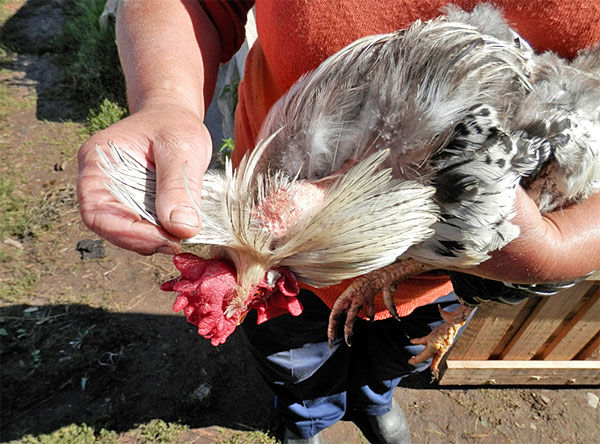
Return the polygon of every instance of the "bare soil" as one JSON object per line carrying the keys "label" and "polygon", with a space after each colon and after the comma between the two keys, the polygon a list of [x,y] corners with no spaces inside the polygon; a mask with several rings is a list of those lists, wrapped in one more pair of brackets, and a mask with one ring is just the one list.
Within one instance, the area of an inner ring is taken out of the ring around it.
{"label": "bare soil", "polygon": [[[63,121],[66,105],[55,102],[42,91],[60,81],[60,71],[44,55],[20,54],[0,72],[0,86],[7,85],[9,98],[14,99],[7,115],[0,120],[0,173],[22,178],[20,192],[49,207],[43,213],[51,226],[34,239],[0,239],[0,252],[12,259],[1,263],[0,283],[20,278],[25,272],[37,278],[34,286],[17,297],[3,301],[0,307],[1,371],[1,441],[17,440],[28,434],[47,433],[74,422],[124,432],[120,440],[125,443],[144,442],[132,429],[156,417],[190,426],[177,442],[214,443],[223,442],[228,432],[260,430],[279,436],[280,425],[269,389],[262,381],[245,347],[245,338],[239,330],[222,346],[212,347],[183,317],[171,313],[172,295],[159,291],[158,284],[176,274],[168,256],[142,257],[105,244],[106,257],[82,260],[76,246],[82,239],[97,239],[79,220],[73,193],[76,182],[75,149],[82,140],[81,124]],[[600,408],[597,404],[598,387],[496,388],[492,387],[440,388],[429,382],[429,373],[409,378],[395,394],[410,423],[414,443],[600,443]],[[2,15],[23,20],[24,29],[30,29],[32,39],[46,38],[44,32],[55,32],[63,18],[53,10],[46,11],[50,2],[29,2],[28,14],[17,14],[27,1],[1,2]],[[344,420],[324,432],[327,443],[367,443],[356,424]],[[43,16],[44,26],[35,26]]]}

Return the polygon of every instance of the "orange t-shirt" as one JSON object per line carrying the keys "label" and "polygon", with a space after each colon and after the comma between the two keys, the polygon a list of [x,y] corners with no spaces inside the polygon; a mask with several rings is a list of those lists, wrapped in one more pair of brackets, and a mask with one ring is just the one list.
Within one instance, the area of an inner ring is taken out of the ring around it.
{"label": "orange t-shirt", "polygon": [[[239,87],[239,102],[236,110],[234,164],[238,163],[245,152],[253,147],[262,123],[270,108],[301,75],[315,68],[329,56],[359,38],[368,35],[390,32],[407,27],[417,19],[427,20],[440,15],[440,8],[449,2],[470,10],[479,2],[474,0],[456,0],[452,2],[445,0],[300,0],[210,1],[202,3],[222,37],[225,61],[241,43],[246,11],[254,4],[258,35],[258,39],[249,52],[246,62],[244,77]],[[538,51],[552,50],[565,57],[572,58],[579,50],[600,41],[600,3],[596,0],[497,0],[492,2],[501,8],[509,23]],[[446,276],[419,276],[403,282],[395,296],[400,315],[406,315],[416,308],[452,291],[452,286]],[[313,289],[330,307],[349,282],[323,289]],[[387,317],[387,312],[381,303],[377,308],[379,319]]]}

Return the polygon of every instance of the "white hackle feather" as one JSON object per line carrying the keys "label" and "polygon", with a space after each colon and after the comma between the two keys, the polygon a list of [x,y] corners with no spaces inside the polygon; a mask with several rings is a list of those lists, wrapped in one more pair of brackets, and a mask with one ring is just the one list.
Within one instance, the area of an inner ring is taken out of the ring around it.
{"label": "white hackle feather", "polygon": [[[250,258],[257,260],[265,271],[276,265],[287,266],[302,281],[318,287],[336,284],[342,280],[363,274],[391,263],[414,243],[422,241],[434,233],[429,227],[437,220],[437,207],[431,198],[435,189],[413,182],[393,179],[389,169],[378,169],[389,154],[386,150],[377,152],[351,168],[346,174],[340,176],[326,193],[323,203],[295,226],[282,239],[277,239],[263,226],[252,220],[257,205],[270,192],[290,187],[295,180],[280,172],[263,175],[255,171],[258,160],[269,143],[268,139],[260,142],[250,154],[245,156],[238,169],[233,171],[229,162],[224,171],[209,171],[204,177],[201,203],[194,202],[202,217],[203,225],[201,232],[185,242],[212,244],[220,247],[236,264],[238,271],[248,266]],[[155,194],[155,173],[111,143],[112,162],[98,147],[103,163],[103,168],[111,179],[109,187],[117,199],[133,211],[153,223],[158,224],[153,206]],[[149,177],[143,188],[133,178]]]}
{"label": "white hackle feather", "polygon": [[432,199],[434,189],[414,182],[394,180],[390,169],[377,170],[388,155],[389,151],[380,151],[361,162],[340,177],[328,191],[321,207],[298,224],[272,253],[276,262],[291,269],[306,283],[318,287],[331,285],[345,279],[357,276],[390,264],[409,247],[430,237],[434,232],[429,228],[437,219],[438,209]]}
{"label": "white hackle feather", "polygon": [[153,224],[159,225],[155,206],[156,174],[153,168],[147,167],[127,152],[121,149],[111,141],[108,141],[112,162],[98,144],[96,150],[100,158],[98,165],[110,180],[105,183],[107,187],[116,199],[132,211]]}

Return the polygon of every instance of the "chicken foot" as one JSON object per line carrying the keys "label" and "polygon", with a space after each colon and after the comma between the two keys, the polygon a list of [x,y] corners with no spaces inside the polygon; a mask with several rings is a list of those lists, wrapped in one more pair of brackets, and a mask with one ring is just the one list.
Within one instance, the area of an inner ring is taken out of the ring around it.
{"label": "chicken foot", "polygon": [[329,318],[328,333],[328,338],[331,348],[336,338],[336,331],[340,320],[346,313],[346,318],[344,326],[344,340],[350,346],[354,323],[361,309],[365,306],[368,319],[372,320],[374,316],[374,299],[377,293],[381,291],[386,308],[395,319],[400,320],[395,306],[394,295],[397,284],[408,277],[434,269],[434,267],[412,259],[407,259],[386,266],[355,279],[335,302]]}
{"label": "chicken foot", "polygon": [[425,349],[418,354],[409,359],[409,364],[415,365],[432,357],[431,370],[433,380],[437,379],[439,374],[439,365],[443,357],[453,343],[460,328],[465,324],[468,317],[475,308],[463,305],[453,312],[447,312],[438,305],[439,312],[445,322],[433,330],[427,336],[419,338],[411,339],[411,344],[424,345]]}

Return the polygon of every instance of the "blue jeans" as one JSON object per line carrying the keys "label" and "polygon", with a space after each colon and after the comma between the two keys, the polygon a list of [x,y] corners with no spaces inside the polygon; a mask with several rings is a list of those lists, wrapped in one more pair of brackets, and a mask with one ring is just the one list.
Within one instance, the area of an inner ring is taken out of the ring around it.
{"label": "blue jeans", "polygon": [[399,322],[393,319],[371,322],[360,319],[355,323],[352,347],[348,347],[342,339],[338,339],[331,350],[328,345],[327,328],[330,309],[311,291],[302,290],[299,296],[304,308],[303,314],[296,317],[286,314],[270,320],[258,326],[255,311],[248,315],[242,326],[250,345],[250,349],[258,364],[260,373],[276,395],[277,407],[287,428],[300,437],[308,438],[338,421],[349,411],[362,413],[371,416],[384,414],[390,409],[394,389],[405,376],[422,371],[430,365],[430,360],[414,366],[407,363],[409,358],[419,353],[424,346],[410,344],[410,339],[425,336],[442,322],[437,308],[437,304],[452,312],[459,306],[454,293],[444,296],[433,303],[419,308]]}

